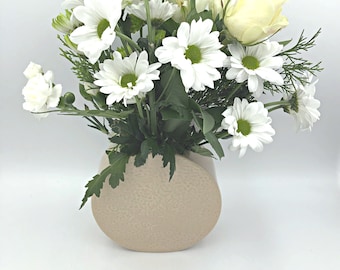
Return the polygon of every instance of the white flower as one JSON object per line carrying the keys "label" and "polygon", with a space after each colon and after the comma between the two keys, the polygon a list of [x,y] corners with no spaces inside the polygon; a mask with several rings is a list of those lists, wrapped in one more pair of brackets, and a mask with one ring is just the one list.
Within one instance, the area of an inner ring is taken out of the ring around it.
{"label": "white flower", "polygon": [[229,45],[228,48],[231,54],[226,64],[229,69],[226,74],[226,78],[230,80],[235,79],[239,84],[247,80],[248,82],[248,88],[251,93],[254,93],[254,97],[259,97],[263,91],[263,84],[265,80],[277,85],[282,85],[284,82],[282,76],[277,72],[282,66],[284,62],[282,56],[274,56],[282,51],[283,46],[276,42],[271,42],[267,41],[257,45],[244,47],[239,43]]}
{"label": "white flower", "polygon": [[114,32],[117,23],[121,15],[121,1],[103,0],[84,0],[84,6],[77,6],[73,11],[74,16],[81,22],[85,24],[77,28],[71,33],[70,38],[71,41],[78,45],[78,50],[83,52],[89,59],[90,63],[94,64],[99,58],[102,52],[111,46],[116,36],[115,31]]}
{"label": "white flower", "polygon": [[168,1],[178,5],[178,7],[175,12],[173,16],[172,15],[172,19],[178,23],[182,22],[186,20],[186,16],[190,10],[189,8],[190,6],[190,0],[170,0]]}
{"label": "white flower", "polygon": [[27,67],[24,72],[25,77],[28,79],[30,79],[36,76],[37,75],[42,73],[42,67],[39,65],[35,63],[31,62],[30,63]]}
{"label": "white flower", "polygon": [[84,5],[84,0],[64,0],[61,5],[63,9],[68,9],[70,10],[78,6]]}
{"label": "white flower", "polygon": [[[150,14],[151,20],[155,22],[156,24],[159,21],[163,22],[166,21],[172,17],[179,7],[178,5],[171,3],[167,1],[157,0],[150,0],[149,2],[150,10]],[[137,17],[145,21],[147,20],[146,9],[144,2],[145,1],[139,2],[141,3],[128,5],[125,10],[128,14],[132,14]]]}
{"label": "white flower", "polygon": [[293,105],[287,108],[287,112],[295,118],[298,129],[303,130],[311,130],[313,123],[320,119],[320,112],[317,110],[320,106],[320,101],[314,98],[315,92],[315,85],[317,81],[312,82],[313,77],[310,73],[307,78],[307,83],[305,84],[297,83],[291,87],[291,93],[284,95],[284,100],[290,100]]}
{"label": "white flower", "polygon": [[217,69],[217,68],[222,67],[227,56],[219,50],[222,46],[218,39],[219,34],[217,31],[211,32],[213,24],[212,20],[208,19],[203,21],[201,19],[197,21],[193,20],[190,25],[185,22],[181,23],[177,32],[177,37],[168,37],[163,39],[162,46],[156,49],[155,54],[158,59],[161,63],[166,63],[171,62],[171,65],[180,71],[181,78],[186,91],[192,88],[197,91],[205,90],[205,86],[207,86],[214,89],[214,82],[222,77]]}
{"label": "white flower", "polygon": [[[47,71],[45,74],[39,73],[32,77],[30,77],[25,87],[23,88],[22,93],[24,96],[25,101],[23,105],[23,109],[36,113],[45,112],[49,109],[57,107],[59,103],[62,89],[62,87],[60,84],[56,85],[53,84],[53,74],[51,71]],[[33,114],[38,118],[46,117],[49,114],[44,113],[42,114]]]}
{"label": "white flower", "polygon": [[122,9],[126,8],[128,6],[133,4],[137,4],[143,1],[144,0],[122,0]]}
{"label": "white flower", "polygon": [[270,125],[272,120],[268,115],[268,111],[264,107],[263,103],[257,102],[248,103],[247,99],[240,100],[239,98],[235,98],[233,106],[230,107],[221,114],[225,117],[222,121],[221,126],[223,129],[227,130],[229,134],[233,136],[231,145],[229,146],[232,151],[239,150],[239,156],[242,157],[246,152],[248,146],[257,152],[263,151],[263,143],[268,143],[272,142],[272,137],[275,133],[274,129]]}
{"label": "white flower", "polygon": [[94,84],[101,87],[100,92],[108,95],[106,101],[107,105],[111,105],[116,102],[120,102],[122,99],[125,106],[131,103],[135,103],[135,97],[143,98],[145,94],[154,88],[153,80],[159,80],[160,71],[158,69],[161,65],[160,63],[156,63],[149,65],[147,52],[143,50],[138,57],[136,52],[133,52],[130,56],[123,59],[119,52],[113,52],[114,60],[108,59],[104,61],[104,63],[100,64],[100,71],[93,76],[97,79]]}

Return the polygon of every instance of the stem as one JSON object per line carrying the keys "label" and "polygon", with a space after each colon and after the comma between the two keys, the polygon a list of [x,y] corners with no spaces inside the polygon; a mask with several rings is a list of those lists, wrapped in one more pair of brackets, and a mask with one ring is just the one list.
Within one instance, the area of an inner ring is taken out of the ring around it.
{"label": "stem", "polygon": [[138,112],[140,117],[143,119],[144,119],[143,108],[142,110],[141,102],[140,98],[136,96],[135,98]]}
{"label": "stem", "polygon": [[241,83],[237,85],[231,92],[231,94],[230,92],[226,99],[228,102],[229,100],[229,99],[233,97],[236,92],[241,88],[244,83]]}
{"label": "stem", "polygon": [[279,105],[274,107],[273,107],[269,109],[268,108],[268,112],[272,112],[272,111],[280,109],[285,107],[283,105]]}
{"label": "stem", "polygon": [[121,42],[125,41],[131,46],[140,52],[142,51],[141,47],[135,42],[130,38],[124,34],[119,31],[119,27],[117,31],[116,29],[116,35],[123,41]]}
{"label": "stem", "polygon": [[278,105],[280,105],[280,107],[287,106],[291,105],[290,104],[290,102],[289,101],[285,101],[281,100],[282,101],[277,101],[264,104],[264,107],[270,107]]}
{"label": "stem", "polygon": [[145,7],[146,11],[147,20],[148,34],[148,47],[149,61],[152,63],[154,63],[155,58],[154,53],[154,39],[155,41],[154,33],[155,35],[154,30],[152,26],[151,17],[150,11],[149,0],[144,0]]}
{"label": "stem", "polygon": [[153,136],[156,136],[157,132],[157,114],[155,104],[156,106],[155,99],[155,89],[153,89],[153,90],[149,92],[149,97],[150,115],[150,123],[149,121],[151,128],[151,132]]}

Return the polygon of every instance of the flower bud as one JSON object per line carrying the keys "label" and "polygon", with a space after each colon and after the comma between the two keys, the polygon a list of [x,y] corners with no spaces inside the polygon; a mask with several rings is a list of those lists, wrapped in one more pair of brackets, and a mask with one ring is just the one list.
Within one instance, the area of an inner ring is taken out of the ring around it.
{"label": "flower bud", "polygon": [[66,105],[72,105],[75,101],[75,95],[73,93],[69,92],[65,93],[64,97],[64,101]]}
{"label": "flower bud", "polygon": [[288,25],[287,18],[281,15],[282,6],[285,0],[239,0],[235,1],[231,1],[227,4],[226,13],[224,19],[224,23],[231,35],[243,44],[248,45],[257,43],[269,37],[274,34],[282,28]]}

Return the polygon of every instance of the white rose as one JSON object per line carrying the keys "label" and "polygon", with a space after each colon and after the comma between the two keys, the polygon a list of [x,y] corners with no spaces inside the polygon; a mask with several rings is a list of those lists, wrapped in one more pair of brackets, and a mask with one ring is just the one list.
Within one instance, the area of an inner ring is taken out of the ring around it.
{"label": "white rose", "polygon": [[[54,86],[52,82],[53,76],[53,72],[49,71],[44,75],[40,73],[28,80],[27,85],[23,88],[22,93],[24,96],[25,101],[22,108],[31,112],[44,112],[51,108],[58,106],[60,99],[62,88],[60,84]],[[46,114],[35,114],[35,116],[39,118],[48,116]]]}
{"label": "white rose", "polygon": [[36,76],[37,75],[42,73],[42,67],[39,65],[32,62],[30,62],[30,63],[27,67],[24,72],[25,77],[28,79],[30,79]]}
{"label": "white rose", "polygon": [[274,34],[282,28],[288,25],[287,18],[281,15],[282,6],[286,0],[232,0],[227,4],[226,13],[224,19],[224,23],[231,35],[240,42],[248,45],[257,43],[265,39]]}

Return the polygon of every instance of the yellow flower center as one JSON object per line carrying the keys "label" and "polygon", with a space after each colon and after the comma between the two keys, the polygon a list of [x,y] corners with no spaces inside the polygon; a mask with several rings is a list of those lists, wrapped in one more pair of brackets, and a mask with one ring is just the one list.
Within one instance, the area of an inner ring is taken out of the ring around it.
{"label": "yellow flower center", "polygon": [[251,132],[251,126],[249,122],[246,120],[240,119],[237,121],[238,127],[237,132],[239,132],[243,134],[245,136],[249,135]]}
{"label": "yellow flower center", "polygon": [[243,66],[251,70],[255,70],[255,69],[259,68],[260,64],[258,60],[258,59],[254,58],[256,57],[250,56],[245,56],[242,60],[242,62]]}
{"label": "yellow flower center", "polygon": [[109,21],[106,19],[102,19],[98,25],[97,28],[97,33],[99,38],[101,38],[103,33],[110,25]]}
{"label": "yellow flower center", "polygon": [[123,87],[127,88],[131,88],[131,87],[136,85],[136,82],[138,78],[137,78],[135,74],[126,74],[121,77],[120,85]]}
{"label": "yellow flower center", "polygon": [[202,59],[201,49],[194,45],[189,45],[185,53],[185,58],[191,60],[192,64],[199,63]]}

